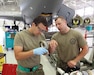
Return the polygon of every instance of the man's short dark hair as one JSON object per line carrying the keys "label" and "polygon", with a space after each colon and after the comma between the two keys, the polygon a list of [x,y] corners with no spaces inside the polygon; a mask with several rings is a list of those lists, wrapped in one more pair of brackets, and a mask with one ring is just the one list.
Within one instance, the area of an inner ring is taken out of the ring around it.
{"label": "man's short dark hair", "polygon": [[40,16],[36,17],[33,21],[33,23],[37,24],[36,25],[36,26],[40,23],[41,23],[46,26],[48,26],[48,24],[46,19],[47,18],[43,16]]}
{"label": "man's short dark hair", "polygon": [[60,19],[64,20],[66,19],[62,16],[60,16],[56,18],[55,17],[55,21],[60,18]]}

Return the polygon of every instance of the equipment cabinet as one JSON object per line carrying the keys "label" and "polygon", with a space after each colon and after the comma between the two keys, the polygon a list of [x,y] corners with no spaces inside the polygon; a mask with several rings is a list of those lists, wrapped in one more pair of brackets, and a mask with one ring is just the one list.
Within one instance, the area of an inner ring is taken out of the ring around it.
{"label": "equipment cabinet", "polygon": [[8,51],[9,48],[13,49],[14,47],[14,39],[16,32],[14,31],[12,32],[5,32],[5,46]]}

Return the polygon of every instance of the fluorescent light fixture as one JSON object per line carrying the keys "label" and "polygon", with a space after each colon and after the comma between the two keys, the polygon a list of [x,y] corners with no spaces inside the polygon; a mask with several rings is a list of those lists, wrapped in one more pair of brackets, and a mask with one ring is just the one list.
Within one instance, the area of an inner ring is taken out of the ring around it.
{"label": "fluorescent light fixture", "polygon": [[46,8],[46,6],[43,7]]}
{"label": "fluorescent light fixture", "polygon": [[93,13],[94,9],[91,7],[84,7],[86,8],[79,9],[75,11],[77,15],[78,14],[81,16],[85,16],[89,15],[87,16],[93,15]]}
{"label": "fluorescent light fixture", "polygon": [[9,0],[6,2],[15,2],[13,0]]}
{"label": "fluorescent light fixture", "polygon": [[10,10],[14,11],[16,9],[13,8]]}
{"label": "fluorescent light fixture", "polygon": [[30,7],[31,10],[34,10],[32,9],[34,8]]}

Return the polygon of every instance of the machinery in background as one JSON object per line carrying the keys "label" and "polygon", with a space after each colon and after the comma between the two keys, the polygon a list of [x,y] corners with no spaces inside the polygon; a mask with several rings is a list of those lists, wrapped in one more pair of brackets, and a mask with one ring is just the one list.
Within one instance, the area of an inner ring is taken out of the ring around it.
{"label": "machinery in background", "polygon": [[89,25],[91,21],[89,17],[86,17],[84,20],[84,25]]}
{"label": "machinery in background", "polygon": [[46,39],[46,40],[50,40],[53,34],[57,32],[44,32]]}
{"label": "machinery in background", "polygon": [[[26,23],[27,25],[31,24],[33,20],[36,16],[48,14],[46,15],[47,20],[48,21],[48,25],[49,27],[52,23],[52,21],[55,17],[56,16],[63,16],[67,21],[69,26],[71,27],[72,26],[72,22],[71,21],[75,13],[76,12],[72,9],[63,4],[63,0],[53,0],[55,1],[47,0],[26,0],[28,1],[24,0],[20,0],[19,2],[20,12],[21,10],[21,15],[17,15],[13,16],[9,15],[0,15],[0,18],[13,20],[18,21],[23,21],[24,22],[24,26],[25,28],[23,29],[26,29],[26,25],[25,27]],[[49,15],[51,16],[47,16],[48,15]]]}
{"label": "machinery in background", "polygon": [[78,27],[85,27],[92,24],[90,24],[91,21],[89,17],[87,17],[83,19],[81,16],[77,15],[72,19],[72,23],[73,27],[72,25],[73,28]]}
{"label": "machinery in background", "polygon": [[83,24],[83,18],[81,16],[77,15],[72,19],[73,28],[80,26],[84,25]]}
{"label": "machinery in background", "polygon": [[[43,15],[48,14],[51,16],[46,18],[49,19],[48,20],[49,26],[50,26],[52,22],[51,22],[54,17],[55,19],[55,16],[62,16],[67,20],[68,24],[68,25],[72,25],[71,21],[75,13],[76,12],[72,9],[63,4],[63,0],[53,0],[55,1],[47,0],[29,0],[25,1],[27,0],[23,0],[19,2],[20,9],[22,13],[22,16],[26,24],[31,24],[33,20],[36,16],[38,16],[42,14],[42,15],[45,14]],[[47,18],[52,18],[50,19]]]}
{"label": "machinery in background", "polygon": [[[47,54],[47,57],[49,61],[51,64],[52,65],[55,67],[56,67],[57,58],[56,53],[52,53],[54,54]],[[48,41],[42,40],[41,40],[39,44],[41,48],[42,47],[43,47],[47,49],[49,48],[49,41],[47,40]]]}

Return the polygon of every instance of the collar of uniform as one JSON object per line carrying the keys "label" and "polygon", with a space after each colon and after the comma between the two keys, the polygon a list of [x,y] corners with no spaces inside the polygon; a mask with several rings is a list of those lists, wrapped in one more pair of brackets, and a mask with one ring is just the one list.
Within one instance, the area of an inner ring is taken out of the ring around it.
{"label": "collar of uniform", "polygon": [[27,28],[26,32],[33,36],[36,36],[32,33],[31,33]]}
{"label": "collar of uniform", "polygon": [[64,33],[62,33],[60,32],[61,35],[66,35],[67,34],[71,31],[71,27],[68,32]]}

